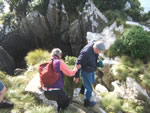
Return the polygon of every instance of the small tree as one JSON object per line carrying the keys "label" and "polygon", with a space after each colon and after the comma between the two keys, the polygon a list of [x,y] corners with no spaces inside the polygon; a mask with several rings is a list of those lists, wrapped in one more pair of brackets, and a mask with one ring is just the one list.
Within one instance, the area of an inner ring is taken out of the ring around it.
{"label": "small tree", "polygon": [[129,56],[131,56],[135,58],[141,58],[139,59],[146,57],[150,55],[150,38],[149,34],[145,31],[144,30],[144,29],[138,26],[135,26],[131,28],[124,32],[124,33],[121,38],[123,40],[123,44],[126,48],[126,52],[127,52]]}
{"label": "small tree", "polygon": [[133,26],[135,27],[132,27],[128,29],[124,32],[122,36],[115,41],[114,45],[112,45],[110,49],[110,53],[112,53],[112,56],[115,56],[124,54],[130,56],[134,58],[138,58],[144,60],[150,55],[150,34],[149,36],[148,32],[144,31],[144,29],[138,26]]}

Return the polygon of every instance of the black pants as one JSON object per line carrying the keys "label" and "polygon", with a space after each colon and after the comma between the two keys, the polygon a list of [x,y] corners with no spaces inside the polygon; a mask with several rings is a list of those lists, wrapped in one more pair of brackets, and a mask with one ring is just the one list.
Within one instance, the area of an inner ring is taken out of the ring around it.
{"label": "black pants", "polygon": [[69,96],[62,90],[54,90],[52,91],[45,91],[44,93],[45,97],[49,100],[53,100],[57,102],[58,106],[58,112],[60,109],[64,109],[69,106],[70,100]]}
{"label": "black pants", "polygon": [[85,88],[83,84],[82,84],[81,88],[80,93],[84,95],[84,92]]}

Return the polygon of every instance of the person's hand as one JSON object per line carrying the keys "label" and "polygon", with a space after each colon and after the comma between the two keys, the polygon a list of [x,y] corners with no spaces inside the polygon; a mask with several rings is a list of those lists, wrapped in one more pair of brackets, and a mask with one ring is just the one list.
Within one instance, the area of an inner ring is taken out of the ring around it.
{"label": "person's hand", "polygon": [[81,65],[79,64],[74,66],[78,69],[82,68],[81,67]]}
{"label": "person's hand", "polygon": [[99,61],[97,64],[97,67],[99,67],[103,68],[104,66],[103,62],[100,60]]}
{"label": "person's hand", "polygon": [[76,85],[79,81],[79,78],[74,78],[74,82]]}

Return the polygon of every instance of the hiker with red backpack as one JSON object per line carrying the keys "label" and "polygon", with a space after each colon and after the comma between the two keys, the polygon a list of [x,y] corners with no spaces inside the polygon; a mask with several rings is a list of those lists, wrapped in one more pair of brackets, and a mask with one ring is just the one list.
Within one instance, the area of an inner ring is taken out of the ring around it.
{"label": "hiker with red backpack", "polygon": [[57,110],[64,109],[69,106],[70,99],[68,95],[64,92],[64,75],[66,75],[70,77],[74,76],[75,74],[81,66],[79,65],[75,65],[74,69],[70,70],[67,66],[67,64],[61,59],[62,57],[62,51],[58,48],[54,48],[51,53],[51,57],[52,57],[50,62],[49,63],[40,65],[40,70],[39,68],[40,74],[40,80],[41,86],[44,91],[44,94],[47,99],[51,100],[55,100],[57,102],[58,106]]}

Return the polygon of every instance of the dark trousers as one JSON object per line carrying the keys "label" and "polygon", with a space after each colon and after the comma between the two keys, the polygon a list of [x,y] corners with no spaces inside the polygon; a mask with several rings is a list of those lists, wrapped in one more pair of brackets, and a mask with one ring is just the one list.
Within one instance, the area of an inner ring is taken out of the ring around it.
{"label": "dark trousers", "polygon": [[51,91],[44,91],[44,93],[45,97],[49,100],[53,100],[57,102],[58,106],[58,112],[60,109],[64,109],[69,106],[70,100],[69,96],[62,90],[53,90]]}
{"label": "dark trousers", "polygon": [[85,88],[83,84],[82,84],[81,88],[80,93],[84,95],[84,92]]}

